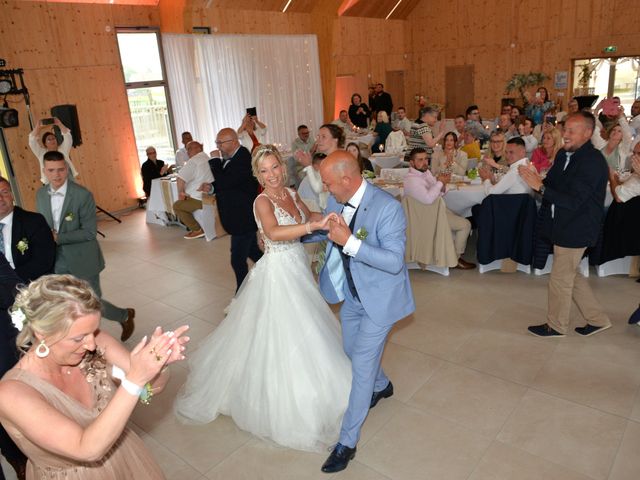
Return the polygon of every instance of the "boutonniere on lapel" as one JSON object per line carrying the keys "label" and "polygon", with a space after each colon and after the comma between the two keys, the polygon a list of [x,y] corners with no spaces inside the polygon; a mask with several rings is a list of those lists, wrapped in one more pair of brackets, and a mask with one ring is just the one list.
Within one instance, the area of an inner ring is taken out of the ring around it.
{"label": "boutonniere on lapel", "polygon": [[21,255],[24,255],[25,251],[28,250],[29,246],[28,242],[26,238],[22,238],[16,245],[16,249],[20,252]]}
{"label": "boutonniere on lapel", "polygon": [[357,231],[355,237],[360,240],[364,240],[366,239],[368,235],[368,231],[364,227],[360,227]]}
{"label": "boutonniere on lapel", "polygon": [[73,220],[74,218],[74,214],[71,212],[70,212],[64,217],[65,221],[69,222]]}

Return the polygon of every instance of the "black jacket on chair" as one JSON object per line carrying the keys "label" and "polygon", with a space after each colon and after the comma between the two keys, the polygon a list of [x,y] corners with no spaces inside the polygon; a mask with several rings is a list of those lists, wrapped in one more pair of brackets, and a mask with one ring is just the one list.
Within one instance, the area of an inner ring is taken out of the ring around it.
{"label": "black jacket on chair", "polygon": [[[565,171],[566,151],[561,149],[556,156],[553,164],[544,181],[545,188],[542,211],[546,213],[541,223],[545,236],[551,239],[552,244],[567,248],[582,248],[596,245],[603,224],[605,199],[608,177],[608,165],[602,153],[593,147],[592,143],[588,141],[571,155],[570,161]],[[554,205],[554,213],[551,217],[551,205]]]}
{"label": "black jacket on chair", "polygon": [[[44,217],[40,213],[26,211],[18,207],[14,207],[13,214],[12,237],[12,255],[16,273],[25,282],[29,282],[43,275],[53,273],[56,253],[56,245],[51,231]],[[23,251],[18,250],[17,245],[23,239],[28,247]]]}
{"label": "black jacket on chair", "polygon": [[252,172],[250,151],[241,146],[232,158],[228,162],[224,167],[224,163],[228,161],[220,158],[212,158],[209,162],[214,178],[214,188],[220,220],[224,229],[231,235],[237,235],[256,231],[257,227],[254,219],[253,204],[258,192],[259,185]]}
{"label": "black jacket on chair", "polygon": [[623,203],[613,202],[609,208],[604,223],[603,232],[595,248],[589,254],[589,260],[591,265],[600,265],[609,261],[628,256],[635,256],[640,255],[640,197],[635,197]]}

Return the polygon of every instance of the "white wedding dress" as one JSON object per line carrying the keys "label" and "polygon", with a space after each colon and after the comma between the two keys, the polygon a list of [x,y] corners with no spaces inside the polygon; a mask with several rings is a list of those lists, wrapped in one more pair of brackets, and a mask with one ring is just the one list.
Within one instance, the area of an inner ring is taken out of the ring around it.
{"label": "white wedding dress", "polygon": [[[185,421],[200,423],[212,422],[219,414],[229,415],[241,429],[291,448],[310,451],[320,451],[337,442],[343,414],[346,409],[351,385],[351,365],[343,350],[339,323],[321,295],[310,270],[307,254],[299,240],[274,242],[264,236],[265,253],[248,275],[224,320],[189,358],[190,374],[176,402],[176,414]],[[279,225],[294,225],[297,221],[274,203],[274,213]],[[298,207],[303,223],[305,214]],[[262,234],[261,224],[255,219]]]}

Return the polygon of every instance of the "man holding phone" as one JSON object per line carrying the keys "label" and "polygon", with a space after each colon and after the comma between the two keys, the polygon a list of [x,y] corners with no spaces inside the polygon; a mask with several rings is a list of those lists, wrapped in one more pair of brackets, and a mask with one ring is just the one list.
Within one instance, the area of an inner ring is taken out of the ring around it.
{"label": "man holding phone", "polygon": [[246,114],[241,125],[237,130],[238,138],[241,144],[251,152],[259,145],[265,142],[267,126],[259,120],[257,116],[257,111],[256,107],[251,107],[246,109]]}

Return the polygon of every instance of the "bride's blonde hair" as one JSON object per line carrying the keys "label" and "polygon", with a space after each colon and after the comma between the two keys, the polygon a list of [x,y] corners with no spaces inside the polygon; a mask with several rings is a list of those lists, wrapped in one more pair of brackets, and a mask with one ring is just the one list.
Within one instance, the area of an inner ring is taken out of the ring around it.
{"label": "bride's blonde hair", "polygon": [[282,168],[284,184],[287,185],[288,175],[286,162],[285,164],[280,153],[274,145],[266,144],[268,145],[259,145],[254,151],[252,155],[252,170],[254,177],[258,180],[260,184],[264,186],[261,180],[259,170],[260,163],[268,156],[272,156],[275,157]]}

